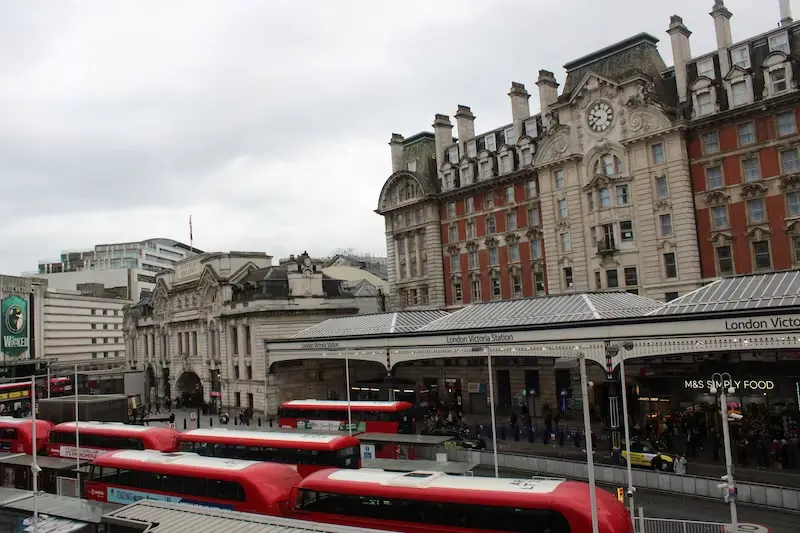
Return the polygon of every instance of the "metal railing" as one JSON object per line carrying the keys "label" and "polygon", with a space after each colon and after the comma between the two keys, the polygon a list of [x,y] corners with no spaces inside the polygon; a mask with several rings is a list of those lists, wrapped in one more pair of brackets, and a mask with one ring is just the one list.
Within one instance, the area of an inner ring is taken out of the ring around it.
{"label": "metal railing", "polygon": [[635,533],[725,533],[731,525],[726,523],[670,519],[658,518],[649,518],[645,517],[643,507],[639,507],[634,522]]}

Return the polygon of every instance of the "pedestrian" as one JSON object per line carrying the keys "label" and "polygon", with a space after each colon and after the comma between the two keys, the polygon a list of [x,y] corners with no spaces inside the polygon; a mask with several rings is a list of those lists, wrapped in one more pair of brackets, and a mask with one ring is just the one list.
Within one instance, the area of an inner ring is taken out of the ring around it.
{"label": "pedestrian", "polygon": [[674,470],[675,474],[680,475],[685,475],[687,470],[686,466],[687,462],[686,458],[682,454],[678,454],[675,459],[674,466]]}

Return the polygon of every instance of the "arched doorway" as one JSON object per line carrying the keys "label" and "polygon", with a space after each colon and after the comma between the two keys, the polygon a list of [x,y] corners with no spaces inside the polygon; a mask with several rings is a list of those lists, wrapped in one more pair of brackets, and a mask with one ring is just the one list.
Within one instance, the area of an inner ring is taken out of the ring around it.
{"label": "arched doorway", "polygon": [[157,384],[155,372],[152,364],[148,364],[145,373],[145,397],[143,401],[147,406],[155,403],[157,399]]}
{"label": "arched doorway", "polygon": [[190,371],[186,371],[181,374],[176,385],[177,390],[182,406],[187,407],[201,407],[203,402],[203,388],[201,380],[197,373]]}

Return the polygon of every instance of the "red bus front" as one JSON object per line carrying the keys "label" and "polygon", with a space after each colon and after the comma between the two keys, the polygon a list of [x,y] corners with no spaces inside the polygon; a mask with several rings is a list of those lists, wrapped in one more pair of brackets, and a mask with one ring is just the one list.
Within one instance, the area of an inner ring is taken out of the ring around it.
{"label": "red bus front", "polygon": [[399,433],[410,434],[415,433],[412,403],[404,402],[365,401],[341,401],[304,400],[295,400],[282,403],[279,412],[279,425],[283,428],[305,429],[315,431],[345,431],[349,429],[348,420],[352,419],[352,431],[386,433],[395,434]]}
{"label": "red bus front", "polygon": [[[33,421],[29,418],[0,417],[0,451],[5,451],[19,453],[32,454],[34,446],[33,441]],[[43,420],[36,420],[36,448],[37,452],[44,450],[53,424],[51,422]]]}

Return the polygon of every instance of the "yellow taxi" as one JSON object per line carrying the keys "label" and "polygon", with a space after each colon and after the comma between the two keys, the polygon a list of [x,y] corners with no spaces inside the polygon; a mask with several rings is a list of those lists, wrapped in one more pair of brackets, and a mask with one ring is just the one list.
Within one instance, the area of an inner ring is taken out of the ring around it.
{"label": "yellow taxi", "polygon": [[[667,453],[666,448],[658,441],[651,441],[632,439],[630,448],[631,465],[648,468],[664,472],[670,472],[674,470],[674,458],[672,454]],[[623,441],[621,454],[624,461],[627,461],[628,452]]]}

